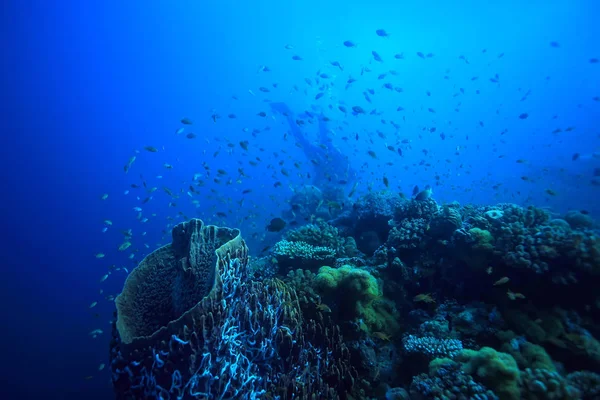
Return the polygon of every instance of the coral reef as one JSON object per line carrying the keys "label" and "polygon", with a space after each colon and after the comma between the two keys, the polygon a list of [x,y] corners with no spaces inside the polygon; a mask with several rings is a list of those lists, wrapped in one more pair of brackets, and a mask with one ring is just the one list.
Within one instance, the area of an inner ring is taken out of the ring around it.
{"label": "coral reef", "polygon": [[[178,318],[144,336],[135,336],[115,323],[111,345],[111,369],[117,398],[226,398],[295,397],[306,398],[311,393],[319,392],[327,398],[336,398],[350,389],[354,379],[348,351],[341,339],[339,328],[322,319],[318,321],[303,319],[295,291],[279,280],[249,281],[247,274],[248,249],[237,231],[224,237],[231,239],[215,249],[216,240],[210,240],[212,246],[204,246],[207,236],[193,233],[206,231],[219,232],[220,228],[204,226],[200,220],[194,220],[174,227],[172,249],[203,249],[205,257],[196,257],[206,270],[213,270],[214,284],[208,292]],[[166,263],[172,256],[161,249],[151,257],[159,265]],[[127,281],[126,285],[140,285],[144,279],[139,277],[134,281]],[[180,282],[171,282],[171,289],[176,290]],[[127,332],[127,341],[123,340],[121,332]],[[117,309],[117,322],[121,316]],[[207,255],[214,251],[213,258]],[[142,333],[150,332],[148,327]],[[180,232],[193,232],[186,235]]]}
{"label": "coral reef", "polygon": [[365,399],[386,398],[419,399],[600,399],[600,293],[600,233],[597,225],[585,212],[571,211],[564,215],[550,214],[547,210],[506,203],[487,205],[438,204],[433,198],[406,199],[389,192],[371,192],[357,199],[353,205],[332,199],[340,193],[323,194],[317,189],[306,188],[295,193],[290,212],[295,219],[294,229],[282,234],[268,256],[249,259],[247,248],[238,230],[206,226],[196,219],[174,227],[173,243],[149,254],[132,273],[118,299],[111,348],[111,369],[117,398],[164,398]]}

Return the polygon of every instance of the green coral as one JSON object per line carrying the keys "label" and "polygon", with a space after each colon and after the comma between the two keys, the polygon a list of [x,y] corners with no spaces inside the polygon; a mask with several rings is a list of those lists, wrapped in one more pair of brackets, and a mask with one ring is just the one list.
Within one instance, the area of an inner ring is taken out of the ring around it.
{"label": "green coral", "polygon": [[502,347],[502,350],[512,355],[515,359],[521,369],[527,368],[536,369],[541,369],[552,372],[556,372],[556,368],[550,356],[543,347],[529,342],[519,344],[518,350],[509,343],[505,343]]}
{"label": "green coral", "polygon": [[474,241],[473,249],[478,250],[486,251],[490,251],[494,249],[493,243],[494,239],[491,233],[487,230],[476,228],[472,228],[468,231]]}
{"label": "green coral", "polygon": [[395,308],[388,302],[381,298],[382,292],[375,277],[365,270],[349,265],[345,265],[339,268],[334,268],[327,266],[321,267],[315,281],[317,291],[331,299],[335,299],[340,306],[338,311],[341,318],[345,318],[357,320],[373,332],[380,331],[391,333],[397,329],[397,317]]}
{"label": "green coral", "polygon": [[326,266],[322,267],[317,275],[316,280],[317,287],[323,291],[333,291],[339,289],[343,289],[359,301],[365,302],[369,302],[382,295],[381,294],[377,280],[367,271],[348,265],[345,265],[339,268],[334,268]]}
{"label": "green coral", "polygon": [[520,399],[520,373],[516,361],[510,354],[498,352],[492,348],[484,347],[479,350],[464,350],[458,355],[457,360],[463,363],[462,369],[466,373],[473,376],[475,380],[480,382],[492,390],[499,396],[500,400],[515,400]]}

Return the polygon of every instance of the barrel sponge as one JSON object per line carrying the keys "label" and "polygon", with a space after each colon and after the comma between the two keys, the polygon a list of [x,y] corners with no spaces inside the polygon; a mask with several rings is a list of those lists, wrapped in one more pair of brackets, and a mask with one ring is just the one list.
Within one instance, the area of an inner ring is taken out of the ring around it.
{"label": "barrel sponge", "polygon": [[149,336],[172,321],[177,319],[211,293],[217,282],[217,264],[219,252],[228,247],[228,243],[240,238],[240,230],[206,225],[199,219],[193,219],[175,226],[172,231],[172,243],[156,250],[147,256],[131,273],[126,280],[122,293],[116,297],[117,319],[116,326],[121,339],[124,344],[130,343],[136,338]]}

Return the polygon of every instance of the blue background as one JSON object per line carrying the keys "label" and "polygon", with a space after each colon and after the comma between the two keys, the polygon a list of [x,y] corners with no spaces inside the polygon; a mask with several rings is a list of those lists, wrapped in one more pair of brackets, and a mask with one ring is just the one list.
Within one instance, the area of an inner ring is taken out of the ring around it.
{"label": "blue background", "polygon": [[[266,222],[288,207],[285,202],[303,179],[293,173],[277,191],[272,182],[283,179],[276,164],[281,159],[300,160],[307,171],[310,164],[291,139],[284,141],[282,120],[257,117],[258,111],[270,112],[265,100],[284,101],[299,113],[314,104],[316,71],[329,73],[333,84],[320,104],[331,104],[335,144],[349,157],[361,176],[360,191],[384,189],[382,175],[390,178],[390,189],[409,194],[414,185],[432,184],[438,174],[442,185],[434,187],[435,200],[485,203],[508,202],[546,206],[560,213],[572,208],[585,209],[597,217],[599,187],[591,184],[593,169],[600,166],[593,153],[600,148],[600,86],[600,64],[588,60],[600,57],[598,17],[600,8],[594,1],[444,1],[416,2],[366,1],[179,1],[167,2],[79,1],[4,1],[2,9],[2,138],[1,155],[3,230],[2,327],[2,393],[14,398],[111,398],[109,368],[97,373],[98,364],[107,362],[113,304],[103,300],[97,291],[118,294],[126,274],[113,274],[101,286],[98,281],[110,264],[133,266],[116,248],[121,240],[120,229],[147,230],[149,250],[167,242],[165,216],[176,214],[158,192],[144,210],[158,214],[141,229],[132,207],[139,205],[134,193],[122,194],[142,173],[155,187],[186,188],[195,172],[203,172],[201,162],[226,170],[235,182],[240,165],[252,177],[237,185],[206,185],[218,192],[202,197],[199,211],[180,198],[180,209],[213,222],[243,227],[245,233],[260,232],[260,240],[273,240],[275,234],[263,235]],[[382,116],[341,114],[336,108],[338,104],[381,110]],[[183,116],[193,119],[194,141],[175,135]],[[402,159],[384,147],[404,138],[411,140]],[[226,142],[251,141],[247,156],[237,147],[228,153]],[[123,164],[140,149],[132,171],[124,175]],[[405,89],[401,94],[380,88],[387,80]],[[243,207],[236,206],[242,189],[253,188]],[[374,87],[373,105],[366,103],[361,92]],[[254,138],[242,130],[272,126]],[[381,118],[402,124],[399,132],[380,122]],[[254,170],[246,162],[258,155],[264,161]],[[393,68],[398,74],[379,81],[376,76]],[[362,140],[345,142],[339,138],[357,132]],[[106,234],[101,233],[103,219],[115,222]],[[100,327],[105,333],[94,340],[87,333]],[[358,79],[349,90],[343,89],[349,76]],[[374,30],[385,29],[392,36],[381,39]],[[373,62],[372,49],[382,56],[384,63]],[[144,152],[146,144],[158,147],[159,153]],[[328,63],[335,60],[344,66],[343,73]],[[345,39],[357,43],[356,49],[342,46]],[[419,51],[435,55],[424,60],[415,55]],[[226,220],[213,216],[219,210],[228,213]],[[366,154],[371,148],[379,156],[376,161]],[[97,252],[106,252],[106,259],[94,259]],[[210,117],[215,112],[222,117],[214,124]],[[395,60],[394,54],[404,52],[405,60]],[[95,310],[88,309],[91,301],[100,301]],[[361,77],[363,66],[374,71]],[[271,88],[270,94],[258,91],[261,86]],[[499,84],[488,81],[498,73]],[[435,125],[436,133],[422,131]],[[384,131],[386,141],[374,133]],[[424,158],[432,167],[418,164]],[[163,163],[175,165],[167,172]],[[271,72],[259,71],[266,64]]]}

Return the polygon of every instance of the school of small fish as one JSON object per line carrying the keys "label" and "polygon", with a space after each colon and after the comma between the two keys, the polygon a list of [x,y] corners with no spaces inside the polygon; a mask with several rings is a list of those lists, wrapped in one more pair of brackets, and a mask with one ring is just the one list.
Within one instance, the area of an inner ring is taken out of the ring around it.
{"label": "school of small fish", "polygon": [[[454,60],[441,59],[426,49],[413,53],[399,49],[392,53],[365,48],[361,42],[349,39],[335,45],[346,52],[364,52],[359,66],[328,58],[322,66],[288,87],[275,82],[239,89],[240,94],[233,94],[230,108],[182,118],[169,134],[197,149],[196,170],[186,178],[170,178],[182,168],[178,156],[161,143],[142,143],[122,165],[129,184],[121,193],[100,193],[99,198],[105,205],[125,196],[131,218],[127,221],[106,215],[98,221],[100,231],[116,241],[113,246],[104,246],[90,257],[96,259],[100,298],[90,299],[88,307],[103,324],[112,312],[112,308],[100,318],[101,301],[113,302],[130,270],[153,250],[170,242],[171,228],[179,222],[196,216],[209,223],[242,228],[244,235],[260,243],[269,235],[280,235],[289,225],[280,215],[280,211],[295,206],[287,201],[296,189],[311,182],[311,170],[329,161],[327,151],[334,146],[350,160],[357,160],[358,180],[346,175],[326,176],[327,182],[344,190],[349,201],[365,191],[386,190],[401,194],[410,186],[416,200],[432,196],[433,186],[440,186],[450,193],[469,193],[484,187],[494,189],[496,198],[526,204],[537,194],[550,199],[568,195],[555,188],[553,182],[557,176],[575,180],[574,184],[600,186],[600,166],[589,176],[581,174],[570,175],[567,169],[556,170],[532,163],[527,156],[536,149],[528,148],[515,152],[521,134],[534,134],[532,125],[525,125],[516,132],[508,128],[491,132],[486,126],[498,126],[499,121],[510,121],[510,125],[527,124],[536,117],[536,111],[529,109],[527,100],[537,95],[536,90],[520,87],[504,100],[522,111],[507,115],[505,105],[499,103],[491,114],[469,123],[470,130],[464,131],[465,122],[455,123],[453,116],[459,119],[462,111],[478,101],[477,96],[495,92],[510,79],[493,70],[512,61],[509,54],[484,49],[478,54],[456,54]],[[292,96],[304,98],[310,110],[295,110],[296,124],[308,134],[320,123],[327,123],[331,143],[312,143],[326,152],[325,159],[306,159],[301,154],[306,145],[294,140],[283,116],[271,110],[267,104],[276,96],[284,100]],[[516,163],[524,174],[516,178],[531,188],[513,190],[493,171],[475,173],[479,166],[462,160],[465,153],[494,155],[512,169]],[[418,94],[410,83],[415,62],[437,73],[436,89],[424,87]],[[312,54],[303,54],[291,43],[281,49],[280,58],[301,65],[312,59]],[[254,101],[253,119],[238,118],[244,112],[234,104],[246,91]],[[600,151],[591,148],[565,156],[572,162],[600,159]],[[557,123],[547,133],[566,141],[577,127]],[[372,34],[389,44],[397,36],[390,30],[378,29]],[[256,72],[265,83],[275,66],[261,65]],[[159,165],[161,176],[141,170],[141,163]],[[266,148],[256,144],[264,136],[279,144]],[[431,175],[431,184],[420,190],[419,185],[423,173]],[[90,330],[89,336],[94,339],[103,336],[104,326]],[[507,296],[513,300],[525,297],[508,289]],[[507,285],[511,279],[503,276],[493,286]],[[435,302],[427,293],[413,301]],[[323,206],[340,209],[345,205],[331,202]],[[265,208],[265,197],[278,206]],[[446,67],[450,63],[458,63],[463,70]],[[208,131],[203,119],[214,127],[214,132]],[[599,98],[582,100],[598,105]],[[259,177],[263,185],[257,186],[252,180]],[[455,180],[473,174],[479,178]],[[597,58],[580,61],[595,64]],[[426,146],[422,144],[435,142],[440,146]],[[101,371],[106,367],[102,362],[96,370]],[[486,144],[476,137],[486,137]],[[265,178],[272,182],[265,186]]]}

